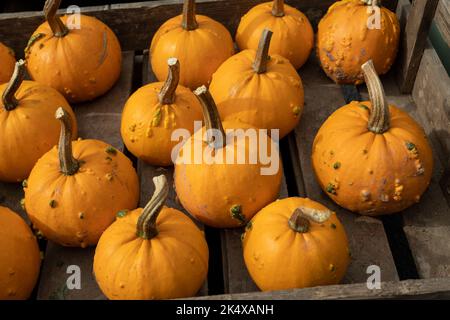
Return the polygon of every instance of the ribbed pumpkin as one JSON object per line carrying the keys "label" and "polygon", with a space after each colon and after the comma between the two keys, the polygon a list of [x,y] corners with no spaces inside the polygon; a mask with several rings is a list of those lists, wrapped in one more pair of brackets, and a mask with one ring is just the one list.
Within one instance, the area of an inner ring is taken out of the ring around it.
{"label": "ribbed pumpkin", "polygon": [[2,237],[2,241],[0,253],[0,300],[23,300],[29,297],[36,283],[39,273],[41,260],[39,248],[35,237],[30,229],[23,219],[16,213],[5,207],[0,206],[0,234]]}
{"label": "ribbed pumpkin", "polygon": [[237,45],[241,50],[248,49],[252,49],[257,50],[261,34],[265,28],[272,30],[273,34],[269,51],[269,55],[277,54],[287,58],[296,69],[300,68],[308,59],[314,44],[314,33],[311,25],[307,17],[300,11],[284,3],[284,0],[276,0],[256,5],[251,9],[242,17],[237,30],[236,39]]}
{"label": "ribbed pumpkin", "polygon": [[405,209],[418,201],[430,182],[433,169],[433,160],[432,151],[423,130],[407,113],[392,105],[388,105],[383,88],[371,61],[362,65],[371,101],[353,102],[335,111],[324,123],[315,137],[312,153],[312,164],[320,186],[334,201],[343,207],[362,214],[373,216],[398,212]]}
{"label": "ribbed pumpkin", "polygon": [[40,230],[45,237],[64,246],[77,246],[84,247],[96,244],[102,233],[114,220],[116,214],[119,210],[136,208],[139,195],[139,187],[137,175],[130,160],[119,151],[104,142],[97,140],[82,140],[71,142],[71,123],[70,114],[60,107],[56,113],[56,118],[61,121],[61,134],[59,144],[39,159],[32,171],[25,186],[25,207],[30,219],[36,228]]}
{"label": "ribbed pumpkin", "polygon": [[[360,66],[369,60],[373,61],[378,74],[384,74],[389,70],[395,59],[398,50],[400,29],[396,15],[385,7],[378,7],[379,0],[344,0],[337,2],[330,7],[327,13],[319,23],[317,38],[317,52],[322,68],[333,81],[342,84],[360,84],[365,80]],[[370,9],[369,5],[375,6]],[[379,21],[379,26],[375,25]]]}
{"label": "ribbed pumpkin", "polygon": [[255,216],[246,226],[246,231],[243,235],[243,251],[245,264],[252,278],[260,289],[264,291],[311,287],[325,285],[338,284],[345,274],[350,260],[347,237],[344,228],[335,214],[322,205],[307,198],[292,197],[276,201],[267,206],[259,212]]}
{"label": "ribbed pumpkin", "polygon": [[153,165],[162,166],[172,165],[172,152],[178,141],[172,141],[171,136],[174,131],[180,129],[185,129],[192,134],[194,130],[194,120],[202,121],[202,109],[194,94],[186,87],[179,85],[180,64],[176,58],[168,59],[169,73],[165,82],[157,82],[149,84],[137,90],[128,100],[122,113],[121,132],[123,140],[129,151],[137,157]]}
{"label": "ribbed pumpkin", "polygon": [[222,63],[234,53],[234,45],[230,34],[226,28],[218,22],[206,16],[195,14],[195,0],[184,0],[183,14],[170,19],[163,24],[155,34],[152,40],[150,48],[150,62],[154,73],[159,81],[164,81],[167,77],[168,72],[166,63],[169,58],[174,57],[179,60],[182,67],[180,75],[180,84],[193,90],[199,86],[209,84],[212,75]]}
{"label": "ribbed pumpkin", "polygon": [[163,206],[170,190],[165,176],[153,177],[156,189],[151,199],[144,209],[139,208],[128,213],[121,214],[117,219],[103,234],[96,249],[94,259],[94,274],[100,288],[109,299],[127,299],[138,300],[179,298],[192,296],[196,294],[206,279],[208,268],[208,247],[203,232],[183,213],[175,209]]}
{"label": "ribbed pumpkin", "polygon": [[64,107],[71,116],[74,138],[77,134],[77,126],[74,113],[65,99],[59,92],[52,88],[33,81],[24,81],[25,67],[25,62],[21,59],[16,65],[14,73],[9,83],[0,85],[0,94],[2,98],[0,102],[0,181],[13,182],[18,182],[27,178],[37,160],[54,146],[58,141],[60,126],[54,115],[58,107]]}
{"label": "ribbed pumpkin", "polygon": [[[206,125],[203,129],[196,131],[192,137],[183,144],[175,165],[175,186],[178,197],[184,208],[195,217],[207,225],[220,228],[230,228],[244,225],[260,209],[277,198],[281,182],[282,174],[281,161],[279,157],[278,149],[267,135],[247,125],[234,121],[221,123],[214,101],[204,85],[195,91],[202,105]],[[262,165],[260,156],[262,135],[266,135],[269,154],[273,154],[279,164],[277,172],[263,172],[270,165]],[[244,133],[254,131],[256,140],[247,139],[252,135],[238,134],[237,128]]]}
{"label": "ribbed pumpkin", "polygon": [[222,120],[238,121],[247,123],[258,128],[271,129],[279,129],[279,135],[281,139],[296,127],[299,121],[303,110],[304,102],[304,93],[301,78],[288,60],[278,55],[269,56],[268,52],[272,32],[266,29],[262,34],[258,50],[249,49],[240,52],[223,63],[214,75],[210,87],[211,94],[216,102]]}
{"label": "ribbed pumpkin", "polygon": [[31,37],[25,51],[30,77],[39,82],[50,86],[61,92],[71,102],[81,102],[91,100],[107,92],[113,85],[119,77],[121,69],[121,48],[118,40],[110,28],[95,18],[80,14],[80,28],[68,29],[68,16],[58,17],[56,13],[61,0],[47,0],[44,9],[45,16],[47,21],[40,25]]}
{"label": "ribbed pumpkin", "polygon": [[0,62],[1,60],[0,69],[0,84],[4,83],[9,81],[13,73],[14,68],[15,64],[15,56],[13,51],[9,48],[0,42]]}

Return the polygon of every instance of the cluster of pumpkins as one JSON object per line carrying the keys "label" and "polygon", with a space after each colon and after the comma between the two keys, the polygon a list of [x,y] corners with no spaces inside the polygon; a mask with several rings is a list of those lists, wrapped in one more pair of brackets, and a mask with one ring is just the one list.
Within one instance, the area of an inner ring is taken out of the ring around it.
{"label": "cluster of pumpkins", "polygon": [[[94,99],[110,89],[120,74],[121,56],[119,41],[108,27],[94,18],[81,15],[81,30],[66,27],[67,17],[56,16],[59,0],[47,0],[44,10],[47,19],[32,36],[25,51],[26,61],[16,62],[8,48],[0,46],[0,82],[9,82],[0,86],[0,181],[13,182],[23,181],[25,196],[23,204],[34,227],[48,239],[65,246],[85,247],[95,245],[94,274],[101,289],[109,299],[159,299],[192,296],[198,291],[207,276],[209,251],[204,235],[191,219],[178,210],[163,206],[170,188],[164,175],[154,177],[155,191],[145,208],[138,208],[139,188],[138,178],[130,160],[120,151],[101,141],[77,139],[77,122],[69,104]],[[179,152],[199,141],[204,154],[236,147],[239,143],[229,144],[224,130],[253,128],[278,129],[282,138],[299,123],[304,103],[303,85],[297,71],[307,60],[314,46],[313,30],[305,14],[279,0],[259,4],[242,17],[236,36],[236,44],[242,51],[236,54],[231,36],[224,26],[208,17],[195,14],[195,1],[185,0],[182,14],[165,22],[155,34],[150,47],[150,64],[159,81],[140,88],[128,100],[122,113],[121,134],[126,147],[137,157],[155,166],[172,166],[171,152],[176,142],[170,141],[174,129],[187,129],[192,135]],[[395,14],[381,7],[381,29],[370,29],[366,23],[371,13],[367,5],[377,5],[376,1],[343,0],[335,3],[320,21],[317,38],[317,54],[324,71],[337,83],[367,83],[370,101],[351,103],[338,109],[324,122],[314,141],[311,161],[320,186],[336,203],[352,211],[373,216],[398,212],[418,201],[430,182],[433,166],[432,152],[422,128],[405,112],[387,103],[378,74],[387,72],[394,60],[398,48],[399,28]],[[346,233],[336,214],[324,206],[307,198],[293,197],[276,201],[282,178],[282,167],[273,175],[260,175],[261,164],[211,164],[175,161],[174,185],[181,204],[193,216],[208,226],[223,228],[244,226],[243,253],[250,275],[261,290],[287,289],[338,283],[343,278],[350,260]],[[36,282],[40,263],[39,250],[33,233],[20,217],[7,208],[0,207],[0,231],[4,234],[0,260],[0,299],[27,298]],[[215,129],[222,134],[222,143],[207,135],[208,129]],[[205,120],[205,127],[194,133],[194,120]],[[33,81],[23,80],[26,68]]]}

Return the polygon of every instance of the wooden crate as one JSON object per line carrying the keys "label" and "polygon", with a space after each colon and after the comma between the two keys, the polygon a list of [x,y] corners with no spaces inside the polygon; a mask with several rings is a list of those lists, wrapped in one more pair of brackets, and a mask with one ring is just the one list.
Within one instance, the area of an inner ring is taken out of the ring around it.
{"label": "wooden crate", "polygon": [[[210,248],[210,269],[207,282],[194,299],[316,299],[405,298],[450,298],[450,179],[448,159],[450,148],[449,118],[450,102],[450,80],[426,37],[438,0],[415,0],[412,6],[407,0],[383,2],[397,13],[402,23],[402,48],[396,64],[390,72],[382,78],[388,100],[409,112],[425,129],[433,145],[436,167],[430,187],[420,202],[402,213],[380,219],[356,215],[337,206],[321,191],[313,176],[310,158],[312,141],[320,125],[337,108],[354,99],[367,99],[366,87],[340,86],[330,81],[321,70],[313,54],[299,72],[304,84],[306,105],[300,124],[290,135],[281,141],[281,147],[285,177],[280,193],[281,198],[291,196],[307,196],[322,203],[336,211],[349,236],[352,262],[341,285],[260,293],[248,274],[243,261],[240,237],[242,229],[219,230],[199,225],[205,232]],[[146,203],[153,191],[152,177],[164,171],[171,180],[173,168],[157,168],[139,161],[128,154],[121,140],[119,128],[121,111],[128,96],[141,85],[156,80],[148,64],[148,48],[153,34],[163,22],[181,12],[181,0],[168,0],[82,8],[83,13],[95,16],[110,26],[118,36],[123,48],[123,65],[120,79],[111,91],[95,101],[73,106],[79,122],[79,135],[84,138],[97,138],[108,142],[127,153],[136,166],[141,182],[141,206]],[[41,275],[36,290],[36,299],[105,299],[92,276],[92,262],[94,248],[83,249],[62,247],[51,242],[41,241],[44,253]],[[11,47],[21,56],[30,35],[43,20],[41,11],[0,15],[0,40]],[[234,34],[241,16],[254,5],[263,1],[251,0],[199,0],[196,5],[198,13],[207,15],[221,22]],[[293,0],[287,2],[306,13],[315,27],[333,0]],[[23,192],[20,185],[0,183],[0,204],[11,208],[26,218],[26,213],[19,207]],[[67,290],[67,267],[73,264],[80,266],[82,274],[81,290]],[[370,264],[381,267],[381,289],[369,290],[365,284],[369,275],[365,272]],[[183,210],[172,189],[168,205]]]}

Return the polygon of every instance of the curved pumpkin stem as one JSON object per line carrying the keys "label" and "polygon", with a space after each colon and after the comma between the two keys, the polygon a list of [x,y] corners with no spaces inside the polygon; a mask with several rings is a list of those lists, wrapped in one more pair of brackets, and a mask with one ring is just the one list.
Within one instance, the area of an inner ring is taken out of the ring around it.
{"label": "curved pumpkin stem", "polygon": [[[207,138],[207,143],[215,149],[219,149],[225,146],[226,141],[226,137],[217,107],[213,99],[206,86],[201,86],[194,91],[195,96],[196,95],[202,106],[204,121],[205,119],[205,123]],[[219,139],[215,139],[215,133],[219,133],[222,137]]]}
{"label": "curved pumpkin stem", "polygon": [[255,72],[259,74],[264,73],[267,71],[267,64],[270,59],[270,57],[268,53],[269,52],[270,42],[273,32],[268,29],[264,29],[262,35],[260,39],[258,48],[256,54],[255,60],[253,64],[253,68]]}
{"label": "curved pumpkin stem", "polygon": [[389,130],[390,125],[390,121],[389,106],[387,102],[382,84],[378,76],[374,66],[372,60],[370,60],[365,63],[361,67],[363,71],[365,80],[367,86],[372,107],[369,118],[368,125],[368,129],[372,132],[379,134],[381,134]]}
{"label": "curved pumpkin stem", "polygon": [[273,1],[272,10],[272,15],[276,17],[282,17],[285,15],[284,10],[284,0],[275,0]]}
{"label": "curved pumpkin stem", "polygon": [[196,20],[195,5],[195,0],[184,0],[183,6],[182,21],[182,25],[183,29],[190,31],[190,30],[194,30],[198,28],[198,24]]}
{"label": "curved pumpkin stem", "polygon": [[14,97],[17,91],[22,83],[24,79],[25,73],[25,61],[21,59],[15,64],[15,68],[12,76],[2,96],[2,101],[5,108],[8,111],[14,110],[19,104],[19,101]]}
{"label": "curved pumpkin stem", "polygon": [[60,171],[65,175],[73,175],[77,173],[80,165],[78,160],[73,157],[72,146],[72,120],[70,114],[65,110],[61,107],[59,107],[56,112],[55,116],[61,123],[61,130],[58,148],[58,152],[60,165]]}
{"label": "curved pumpkin stem", "polygon": [[158,233],[156,226],[156,221],[159,214],[168,196],[169,192],[169,186],[165,175],[159,175],[161,176],[154,177],[153,180],[155,186],[155,190],[152,197],[143,210],[138,220],[137,225],[137,236],[147,240],[154,238]]}
{"label": "curved pumpkin stem", "polygon": [[180,67],[179,61],[175,58],[169,58],[168,63],[169,69],[168,76],[159,94],[159,100],[161,104],[173,104],[175,100],[175,92],[179,83]]}
{"label": "curved pumpkin stem", "polygon": [[63,37],[69,33],[69,29],[66,27],[57,14],[57,11],[60,5],[61,0],[47,0],[45,3],[44,7],[44,11],[45,17],[52,31],[54,36],[59,37]]}
{"label": "curved pumpkin stem", "polygon": [[293,230],[300,233],[305,233],[309,231],[310,225],[310,221],[318,223],[323,223],[328,220],[331,215],[331,212],[327,210],[319,210],[306,207],[298,207],[294,212],[288,221],[289,227]]}

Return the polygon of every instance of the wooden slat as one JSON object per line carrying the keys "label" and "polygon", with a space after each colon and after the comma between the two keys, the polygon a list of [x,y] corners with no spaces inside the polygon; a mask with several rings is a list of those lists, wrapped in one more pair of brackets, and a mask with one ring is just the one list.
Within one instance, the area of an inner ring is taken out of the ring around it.
{"label": "wooden slat", "polygon": [[435,21],[436,25],[442,36],[447,45],[450,47],[450,1],[446,0],[440,0],[435,16]]}
{"label": "wooden slat", "polygon": [[8,207],[12,210],[17,213],[28,222],[30,221],[27,216],[20,203],[21,200],[24,196],[22,185],[19,183],[6,183],[0,182],[0,206]]}

